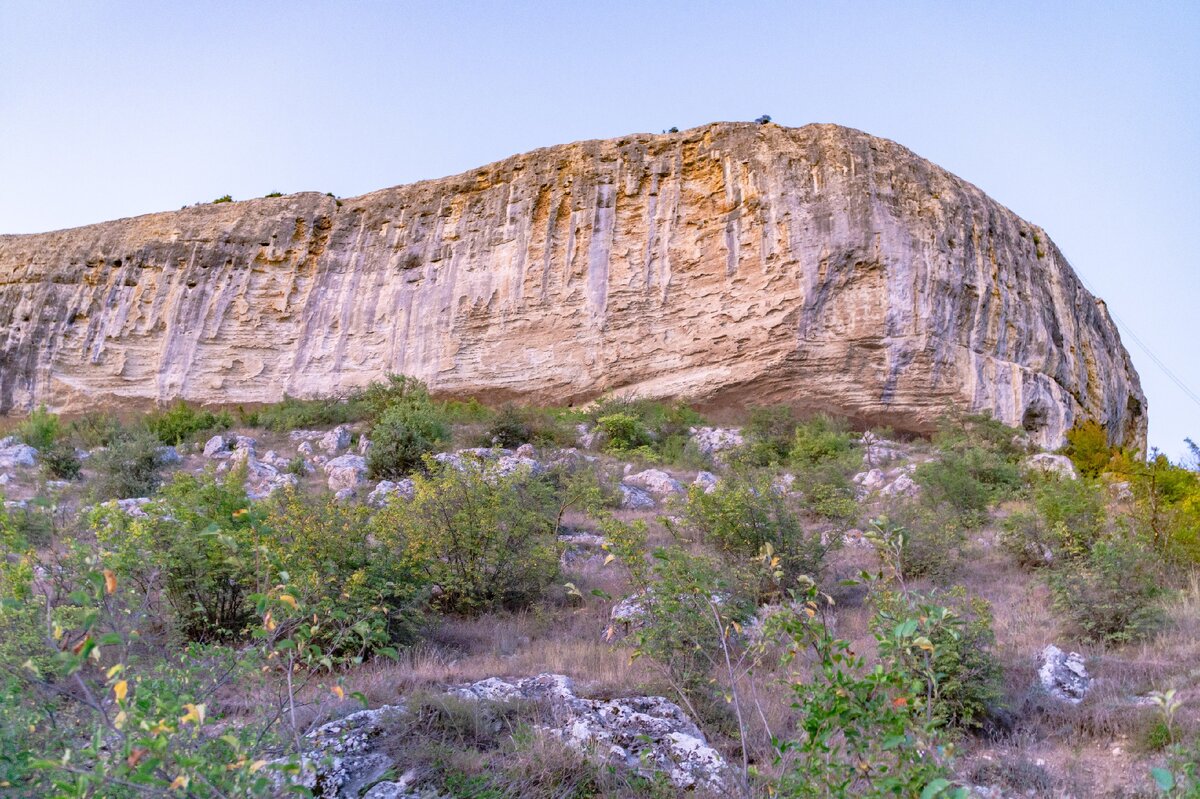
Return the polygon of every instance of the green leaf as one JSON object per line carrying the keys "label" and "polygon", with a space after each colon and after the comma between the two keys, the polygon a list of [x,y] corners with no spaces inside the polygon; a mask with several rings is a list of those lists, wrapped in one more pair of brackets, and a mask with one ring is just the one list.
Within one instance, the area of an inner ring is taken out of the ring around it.
{"label": "green leaf", "polygon": [[1176,786],[1175,779],[1173,773],[1165,768],[1151,768],[1151,774],[1159,790],[1163,792],[1168,792],[1173,790]]}
{"label": "green leaf", "polygon": [[942,778],[938,778],[928,784],[921,793],[921,799],[932,799],[941,793],[952,784],[946,779]]}

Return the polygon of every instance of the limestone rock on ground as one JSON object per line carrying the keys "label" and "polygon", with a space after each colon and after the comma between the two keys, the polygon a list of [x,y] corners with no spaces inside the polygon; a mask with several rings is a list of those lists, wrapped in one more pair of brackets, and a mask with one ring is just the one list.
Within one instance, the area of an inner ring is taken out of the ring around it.
{"label": "limestone rock on ground", "polygon": [[702,454],[712,457],[716,456],[723,452],[743,446],[745,442],[740,429],[734,428],[692,427],[689,431],[691,441]]}
{"label": "limestone rock on ground", "polygon": [[576,749],[603,762],[620,766],[640,774],[665,773],[677,789],[700,787],[715,791],[728,787],[730,776],[729,767],[722,755],[709,745],[703,733],[679,706],[662,697],[644,696],[604,700],[583,699],[576,695],[572,681],[563,675],[544,674],[511,682],[494,678],[453,689],[454,695],[482,700],[540,700],[547,703],[553,720],[545,729]]}
{"label": "limestone rock on ground", "polygon": [[37,450],[25,444],[13,436],[0,439],[0,469],[10,469],[18,467],[31,467],[36,465]]}
{"label": "limestone rock on ground", "polygon": [[1042,688],[1050,695],[1064,702],[1076,705],[1082,701],[1090,689],[1092,680],[1087,671],[1083,656],[1076,652],[1067,653],[1052,644],[1046,646],[1039,655],[1039,664],[1038,675]]}
{"label": "limestone rock on ground", "polygon": [[719,482],[719,478],[710,472],[704,471],[699,471],[692,484],[699,487],[707,494],[711,493],[715,490]]}
{"label": "limestone rock on ground", "polygon": [[1073,462],[1067,456],[1049,453],[1038,453],[1027,458],[1024,462],[1025,467],[1032,471],[1036,471],[1049,475],[1053,475],[1064,479],[1077,480],[1079,476]]}
{"label": "limestone rock on ground", "polygon": [[681,483],[665,472],[657,469],[649,469],[638,473],[626,476],[622,480],[623,485],[638,489],[658,497],[664,497],[686,493]]}
{"label": "limestone rock on ground", "polygon": [[628,485],[623,482],[618,485],[618,488],[621,493],[621,508],[629,510],[647,510],[652,509],[656,506],[654,498],[647,492],[643,489]]}
{"label": "limestone rock on ground", "polygon": [[[663,773],[677,789],[703,788],[717,792],[728,787],[730,778],[729,764],[678,705],[658,696],[637,696],[597,701],[577,696],[573,682],[564,675],[544,674],[514,681],[492,678],[448,690],[449,694],[471,702],[508,702],[516,700],[540,704],[546,713],[538,728],[542,733],[554,736],[591,759],[641,774]],[[387,753],[387,734],[404,718],[404,704],[356,712],[319,728],[307,737],[312,750],[302,763],[299,776],[289,780],[310,790],[323,799],[359,798],[368,786],[373,786],[367,795],[381,798],[415,795],[422,787],[419,776]],[[399,780],[381,780],[388,772],[401,774]]]}
{"label": "limestone rock on ground", "polygon": [[322,466],[328,478],[327,483],[330,490],[337,492],[347,489],[356,489],[364,482],[367,469],[366,460],[361,456],[348,453],[329,460]]}
{"label": "limestone rock on ground", "polygon": [[383,480],[379,481],[367,497],[368,504],[374,507],[382,507],[395,498],[406,500],[412,499],[414,495],[414,484],[411,479],[405,478],[398,481]]}

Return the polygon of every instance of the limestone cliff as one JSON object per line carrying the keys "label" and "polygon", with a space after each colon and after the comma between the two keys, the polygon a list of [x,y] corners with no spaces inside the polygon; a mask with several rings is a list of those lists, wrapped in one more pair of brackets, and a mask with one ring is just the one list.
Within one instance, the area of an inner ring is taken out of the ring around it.
{"label": "limestone cliff", "polygon": [[396,372],[419,376],[443,394],[562,403],[583,401],[608,391],[689,398],[712,404],[786,402],[919,432],[949,406],[991,411],[1053,446],[1080,416],[1104,422],[1116,442],[1144,443],[1147,407],[1136,374],[1103,302],[1088,294],[1050,238],[971,185],[892,142],[829,124],[799,128],[719,123],[679,133],[583,142],[533,151],[453,177],[396,187],[341,201],[314,193],[197,207],[37,235],[0,236],[0,412],[21,412],[41,402],[61,411],[183,398],[202,403],[249,403],[336,392]]}

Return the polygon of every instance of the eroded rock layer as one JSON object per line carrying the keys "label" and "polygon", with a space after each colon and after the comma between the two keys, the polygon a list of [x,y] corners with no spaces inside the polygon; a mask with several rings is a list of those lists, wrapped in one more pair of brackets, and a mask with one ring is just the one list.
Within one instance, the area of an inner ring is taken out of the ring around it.
{"label": "eroded rock layer", "polygon": [[1116,442],[1143,443],[1147,409],[1139,381],[1103,303],[1089,294],[1047,235],[967,183],[894,143],[835,125],[782,126],[721,123],[678,133],[575,143],[526,153],[458,176],[387,189],[344,201],[313,193],[197,207],[43,234],[0,237],[0,412],[24,411],[42,402],[60,411],[184,398],[201,403],[245,403],[333,393],[396,372],[418,376],[442,393],[560,403],[583,401],[608,391],[727,404],[786,402],[919,432],[949,407],[989,411],[1053,446],[1078,417],[1102,421]]}

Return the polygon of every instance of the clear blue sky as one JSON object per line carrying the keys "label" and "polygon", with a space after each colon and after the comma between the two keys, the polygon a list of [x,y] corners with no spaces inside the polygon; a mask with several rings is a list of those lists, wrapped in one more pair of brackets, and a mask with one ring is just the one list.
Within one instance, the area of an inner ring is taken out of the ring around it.
{"label": "clear blue sky", "polygon": [[1200,2],[906,2],[545,2],[71,2],[0,0],[0,232],[35,232],[167,209],[228,194],[240,199],[277,191],[319,190],[347,196],[417,179],[444,176],[538,146],[769,114],[782,125],[836,122],[898,141],[977,185],[1050,233],[1082,276],[1127,325],[1123,331],[1150,400],[1151,442],[1177,457],[1186,435],[1200,439],[1200,410],[1128,336],[1129,326],[1184,383],[1200,393],[1200,272],[1195,249],[1200,223]]}

